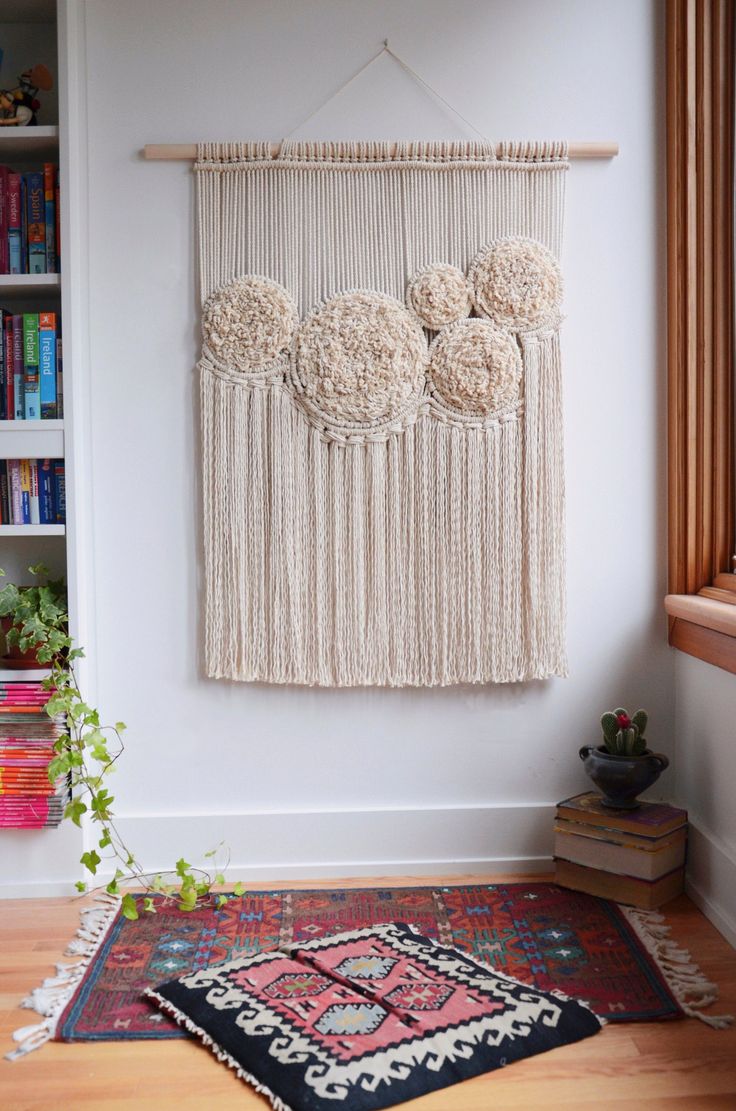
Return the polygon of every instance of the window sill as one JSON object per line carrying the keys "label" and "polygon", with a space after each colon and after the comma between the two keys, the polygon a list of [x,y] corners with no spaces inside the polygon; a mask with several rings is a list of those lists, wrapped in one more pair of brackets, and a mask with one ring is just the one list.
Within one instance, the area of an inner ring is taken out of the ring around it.
{"label": "window sill", "polygon": [[700,595],[668,595],[665,599],[665,609],[670,618],[669,644],[677,649],[728,671],[736,674],[736,605]]}

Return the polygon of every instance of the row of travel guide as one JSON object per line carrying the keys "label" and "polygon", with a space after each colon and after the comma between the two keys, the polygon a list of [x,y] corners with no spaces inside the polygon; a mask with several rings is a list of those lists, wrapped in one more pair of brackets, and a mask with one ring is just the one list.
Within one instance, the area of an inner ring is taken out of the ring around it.
{"label": "row of travel guide", "polygon": [[39,274],[60,272],[59,185],[59,167],[51,163],[45,163],[42,169],[25,173],[16,173],[9,166],[0,165],[0,274]]}
{"label": "row of travel guide", "polygon": [[61,418],[63,414],[63,367],[60,316],[54,312],[35,312],[13,313],[3,309],[0,312],[0,325],[2,336],[0,344],[0,420],[36,420]]}
{"label": "row of travel guide", "polygon": [[64,524],[66,520],[65,468],[63,459],[9,459],[0,461],[0,524],[18,525],[51,524]]}
{"label": "row of travel guide", "polygon": [[65,730],[64,716],[49,717],[44,707],[52,693],[43,688],[41,681],[22,682],[0,681],[0,827],[27,828],[56,827],[61,821],[70,796],[68,777],[64,774],[49,782],[49,766],[54,756],[54,745]]}

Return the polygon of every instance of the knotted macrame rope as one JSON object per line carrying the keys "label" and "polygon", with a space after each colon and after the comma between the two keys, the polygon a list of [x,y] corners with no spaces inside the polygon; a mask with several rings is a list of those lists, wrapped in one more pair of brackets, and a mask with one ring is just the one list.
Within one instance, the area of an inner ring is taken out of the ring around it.
{"label": "knotted macrame rope", "polygon": [[200,271],[204,332],[201,366],[207,672],[210,676],[296,684],[417,686],[514,681],[564,674],[564,564],[559,269],[567,160],[565,144],[412,143],[323,143],[286,141],[275,159],[266,143],[202,144],[197,161]]}

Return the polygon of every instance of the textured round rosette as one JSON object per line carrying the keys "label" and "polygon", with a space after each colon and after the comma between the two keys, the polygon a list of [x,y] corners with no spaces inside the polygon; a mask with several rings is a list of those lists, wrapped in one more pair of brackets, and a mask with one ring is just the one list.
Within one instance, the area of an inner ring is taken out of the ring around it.
{"label": "textured round rosette", "polygon": [[472,308],[472,289],[465,276],[459,269],[448,264],[440,263],[430,265],[417,272],[410,281],[407,290],[407,305],[419,318],[425,327],[436,331],[469,315]]}
{"label": "textured round rosette", "polygon": [[489,318],[501,327],[516,332],[523,332],[554,324],[558,320],[562,296],[562,278],[560,268],[554,256],[538,241],[522,238],[498,239],[480,252],[471,263],[468,277],[473,290],[474,305],[479,314]]}
{"label": "textured round rosette", "polygon": [[513,409],[519,401],[522,365],[519,349],[513,337],[487,321],[473,318],[459,322],[441,331],[430,346],[429,378],[433,393],[448,408],[468,417],[488,418]]}
{"label": "textured round rosette", "polygon": [[292,379],[298,394],[309,410],[330,424],[349,429],[374,427],[403,418],[416,408],[424,386],[427,355],[427,345],[423,331],[404,305],[390,296],[366,291],[338,294],[313,310],[300,325],[294,341],[292,360]]}
{"label": "textured round rosette", "polygon": [[298,313],[295,303],[285,288],[273,280],[258,276],[248,276],[238,278],[222,286],[209,297],[204,305],[202,325],[205,344],[213,356],[228,367],[234,367],[247,374],[266,369],[288,351],[298,320]]}

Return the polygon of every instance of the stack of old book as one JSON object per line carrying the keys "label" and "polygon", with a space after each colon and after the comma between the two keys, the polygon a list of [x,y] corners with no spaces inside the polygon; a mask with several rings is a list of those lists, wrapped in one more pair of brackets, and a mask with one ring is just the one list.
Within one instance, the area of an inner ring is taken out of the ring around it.
{"label": "stack of old book", "polygon": [[46,713],[45,705],[51,694],[40,681],[0,681],[0,827],[29,828],[54,827],[61,822],[69,796],[68,776],[62,775],[49,782],[49,766],[55,754],[54,746],[66,727],[63,714],[52,718]]}
{"label": "stack of old book", "polygon": [[647,909],[657,908],[683,890],[687,832],[687,811],[666,804],[642,802],[635,810],[614,810],[603,806],[600,794],[588,792],[563,801],[557,805],[554,837],[555,879],[561,885],[601,897]]}

